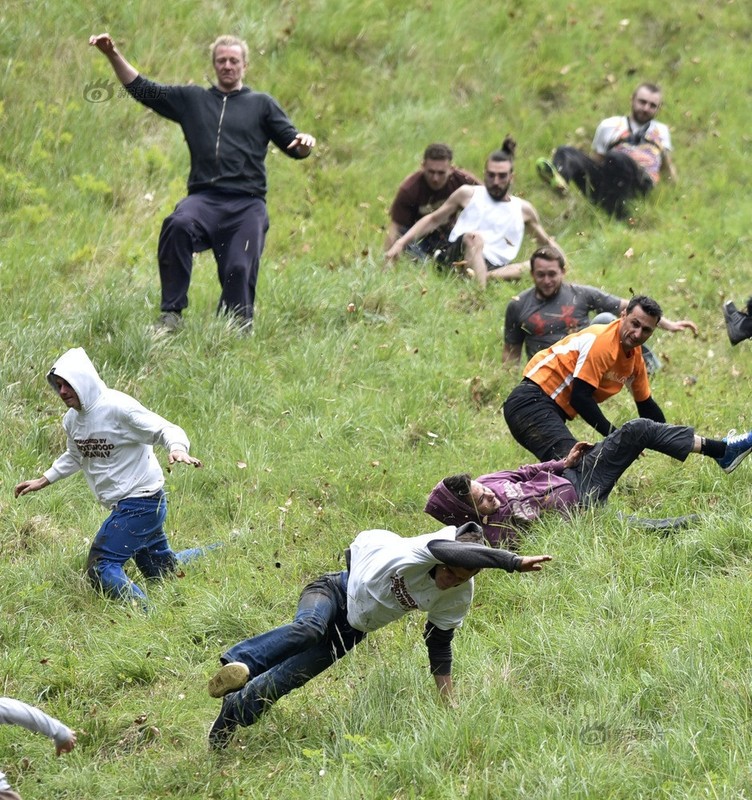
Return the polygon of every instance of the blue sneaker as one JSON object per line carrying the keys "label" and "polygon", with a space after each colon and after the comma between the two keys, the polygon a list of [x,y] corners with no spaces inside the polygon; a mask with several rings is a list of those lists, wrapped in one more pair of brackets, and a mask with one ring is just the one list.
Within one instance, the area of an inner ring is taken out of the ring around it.
{"label": "blue sneaker", "polygon": [[732,472],[741,462],[745,458],[752,452],[752,431],[738,435],[733,429],[723,440],[727,446],[726,452],[724,456],[715,460],[726,473]]}

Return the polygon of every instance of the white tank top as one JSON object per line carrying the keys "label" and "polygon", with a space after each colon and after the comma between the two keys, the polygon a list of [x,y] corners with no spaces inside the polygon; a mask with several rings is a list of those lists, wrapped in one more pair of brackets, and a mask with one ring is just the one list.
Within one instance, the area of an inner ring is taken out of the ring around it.
{"label": "white tank top", "polygon": [[449,241],[453,242],[461,235],[472,232],[480,234],[484,241],[483,255],[486,261],[495,266],[503,266],[513,261],[516,257],[522,244],[525,229],[522,210],[522,201],[517,196],[510,196],[509,201],[495,201],[489,194],[485,186],[474,186],[472,199],[460,214],[449,236]]}

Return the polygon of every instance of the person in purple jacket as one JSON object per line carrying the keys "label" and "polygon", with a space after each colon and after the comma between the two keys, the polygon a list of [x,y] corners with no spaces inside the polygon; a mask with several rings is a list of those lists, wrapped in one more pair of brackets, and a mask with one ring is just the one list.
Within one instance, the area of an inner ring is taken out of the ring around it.
{"label": "person in purple jacket", "polygon": [[516,537],[545,512],[554,511],[566,515],[573,509],[604,503],[620,477],[645,449],[660,452],[683,462],[691,452],[713,457],[725,472],[732,472],[752,450],[752,432],[727,437],[724,441],[701,437],[690,427],[656,422],[645,417],[629,421],[595,445],[584,442],[577,442],[565,458],[484,475],[474,479],[467,473],[446,477],[431,491],[424,511],[446,525],[460,525],[467,521],[479,522],[488,543],[494,547],[514,545]]}

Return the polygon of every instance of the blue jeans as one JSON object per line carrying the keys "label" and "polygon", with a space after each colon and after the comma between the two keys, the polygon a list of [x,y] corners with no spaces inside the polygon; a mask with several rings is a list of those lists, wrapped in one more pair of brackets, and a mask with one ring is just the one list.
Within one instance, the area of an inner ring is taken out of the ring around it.
{"label": "blue jeans", "polygon": [[124,565],[132,557],[146,579],[160,578],[175,571],[178,564],[186,563],[202,555],[206,549],[194,548],[175,553],[170,547],[163,528],[167,509],[167,499],[163,490],[152,496],[126,498],[117,504],[100,528],[92,544],[88,557],[87,574],[93,585],[108,596],[121,599],[136,599],[145,603],[147,595],[125,575]]}
{"label": "blue jeans", "polygon": [[367,635],[363,632],[353,629],[347,621],[347,572],[323,575],[305,587],[300,597],[296,614],[293,622],[241,642],[229,649],[220,659],[224,663],[235,661],[247,664],[252,678],[241,690],[226,695],[222,713],[242,726],[250,726],[278,699],[303,685],[341,658]]}

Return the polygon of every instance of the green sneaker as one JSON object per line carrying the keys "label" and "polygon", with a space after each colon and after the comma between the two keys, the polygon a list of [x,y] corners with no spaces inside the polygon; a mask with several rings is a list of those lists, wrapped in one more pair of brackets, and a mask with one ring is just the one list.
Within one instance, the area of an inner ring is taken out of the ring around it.
{"label": "green sneaker", "polygon": [[567,193],[568,187],[566,182],[550,160],[543,158],[539,158],[536,162],[536,169],[541,179],[548,185],[556,191],[562,194]]}

